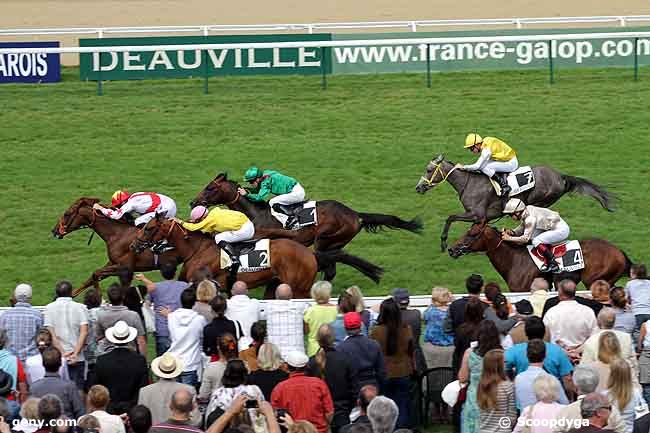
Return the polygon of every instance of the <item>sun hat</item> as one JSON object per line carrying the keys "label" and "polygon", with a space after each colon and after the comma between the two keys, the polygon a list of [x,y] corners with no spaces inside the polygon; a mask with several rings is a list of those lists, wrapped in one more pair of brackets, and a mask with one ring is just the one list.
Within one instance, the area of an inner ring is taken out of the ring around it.
{"label": "sun hat", "polygon": [[286,361],[291,367],[298,368],[302,368],[308,363],[309,359],[305,353],[298,351],[290,351],[286,356]]}
{"label": "sun hat", "polygon": [[136,338],[137,334],[136,328],[130,327],[126,322],[122,321],[117,321],[113,327],[108,328],[105,332],[105,336],[110,343],[117,344],[126,344],[132,341]]}
{"label": "sun hat", "polygon": [[23,283],[17,285],[14,292],[14,296],[16,300],[19,300],[19,298],[27,299],[32,297],[32,288],[29,284]]}
{"label": "sun hat", "polygon": [[165,353],[162,355],[154,359],[151,364],[151,369],[156,376],[166,379],[172,379],[178,377],[183,371],[183,362],[170,353]]}

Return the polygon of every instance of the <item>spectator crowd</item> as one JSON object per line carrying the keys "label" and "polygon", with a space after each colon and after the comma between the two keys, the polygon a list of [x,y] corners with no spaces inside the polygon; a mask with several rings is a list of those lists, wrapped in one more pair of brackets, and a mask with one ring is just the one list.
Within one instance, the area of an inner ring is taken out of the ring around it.
{"label": "spectator crowd", "polygon": [[[496,283],[485,283],[479,274],[466,278],[467,295],[454,300],[448,288],[433,287],[430,304],[423,312],[410,306],[410,291],[398,287],[380,304],[367,309],[361,290],[356,285],[341,291],[336,303],[332,302],[332,284],[323,280],[313,284],[310,304],[293,299],[291,286],[279,284],[274,299],[263,303],[249,296],[247,285],[240,281],[224,292],[206,271],[201,280],[188,283],[176,280],[174,266],[161,265],[161,281],[155,282],[140,274],[134,276],[139,285],[132,287],[129,272],[108,288],[104,301],[96,291],[87,292],[83,304],[72,300],[72,284],[64,280],[55,286],[55,300],[42,311],[31,305],[32,287],[21,283],[15,288],[11,307],[0,318],[0,433],[278,433],[405,433],[426,422],[449,423],[460,433],[650,432],[647,401],[650,397],[650,286],[644,265],[634,265],[626,287],[611,287],[602,279],[591,284],[591,297],[576,296],[576,284],[568,278],[551,287],[545,279],[535,279],[528,298],[511,304]],[[428,393],[424,412],[418,396]]]}

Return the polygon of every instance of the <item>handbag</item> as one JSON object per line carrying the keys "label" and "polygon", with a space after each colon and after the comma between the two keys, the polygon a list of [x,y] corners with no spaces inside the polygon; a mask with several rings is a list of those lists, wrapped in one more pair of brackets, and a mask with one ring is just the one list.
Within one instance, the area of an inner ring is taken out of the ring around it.
{"label": "handbag", "polygon": [[135,290],[140,300],[141,309],[143,314],[145,325],[145,331],[148,333],[153,333],[156,331],[155,322],[155,314],[152,307],[150,302],[144,299],[139,289],[140,288],[135,287]]}

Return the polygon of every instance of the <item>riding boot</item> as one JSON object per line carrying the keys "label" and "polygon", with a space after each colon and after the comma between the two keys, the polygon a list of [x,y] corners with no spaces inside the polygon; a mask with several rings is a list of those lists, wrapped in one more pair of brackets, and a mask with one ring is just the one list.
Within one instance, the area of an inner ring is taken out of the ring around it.
{"label": "riding boot", "polygon": [[495,173],[492,177],[492,179],[496,181],[499,185],[501,189],[501,196],[505,196],[507,197],[511,190],[510,186],[508,185],[507,178],[507,174],[497,173]]}
{"label": "riding boot", "polygon": [[547,264],[542,270],[546,272],[553,273],[559,272],[560,269],[555,260],[555,256],[553,255],[552,248],[544,244],[540,244],[537,248],[538,252],[540,252],[545,259]]}
{"label": "riding boot", "polygon": [[294,226],[298,223],[297,217],[293,215],[289,215],[287,219],[284,228],[287,230],[293,230]]}
{"label": "riding boot", "polygon": [[226,288],[229,292],[234,283],[236,282],[237,277],[237,273],[240,266],[239,257],[235,252],[231,244],[225,241],[221,241],[216,245],[223,251],[227,253],[231,260],[231,264],[228,276],[226,282]]}

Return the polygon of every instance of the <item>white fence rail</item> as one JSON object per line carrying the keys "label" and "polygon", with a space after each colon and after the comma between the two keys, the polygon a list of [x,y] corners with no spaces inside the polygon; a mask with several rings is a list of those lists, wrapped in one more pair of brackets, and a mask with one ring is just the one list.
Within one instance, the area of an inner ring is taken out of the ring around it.
{"label": "white fence rail", "polygon": [[624,27],[634,23],[650,22],[650,15],[632,15],[630,16],[604,16],[570,17],[507,18],[485,19],[418,20],[406,21],[379,21],[328,23],[261,24],[241,25],[209,25],[175,26],[117,27],[40,28],[22,29],[0,29],[0,37],[7,36],[85,35],[95,35],[100,38],[112,34],[192,33],[205,35],[234,32],[274,32],[281,31],[313,33],[323,31],[377,29],[384,29],[405,30],[415,32],[429,28],[452,27],[477,27],[500,26],[513,26],[518,29],[533,25],[574,24],[610,24]]}

